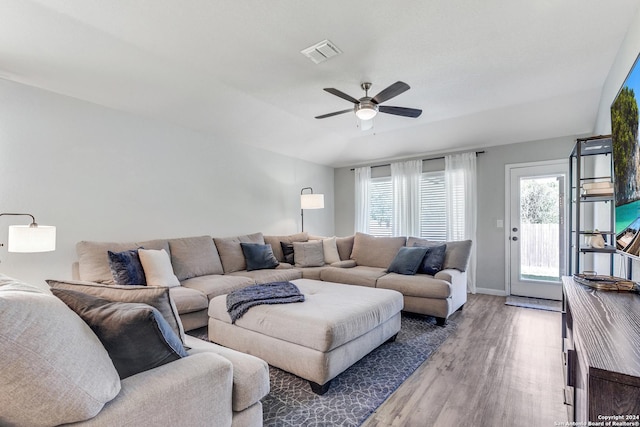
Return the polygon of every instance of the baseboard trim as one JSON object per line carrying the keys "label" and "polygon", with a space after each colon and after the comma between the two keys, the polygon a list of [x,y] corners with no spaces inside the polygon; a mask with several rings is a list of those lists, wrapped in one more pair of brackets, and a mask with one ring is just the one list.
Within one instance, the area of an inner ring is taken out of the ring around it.
{"label": "baseboard trim", "polygon": [[506,291],[487,288],[476,288],[476,293],[491,295],[496,296],[502,296],[506,297],[507,295]]}

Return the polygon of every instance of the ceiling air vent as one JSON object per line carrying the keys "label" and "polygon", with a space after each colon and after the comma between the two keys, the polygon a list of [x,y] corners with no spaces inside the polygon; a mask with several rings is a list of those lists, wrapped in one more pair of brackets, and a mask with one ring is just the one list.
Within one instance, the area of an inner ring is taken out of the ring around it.
{"label": "ceiling air vent", "polygon": [[342,51],[334,44],[330,40],[325,40],[301,51],[301,53],[307,57],[316,64],[323,62],[333,57],[342,53]]}

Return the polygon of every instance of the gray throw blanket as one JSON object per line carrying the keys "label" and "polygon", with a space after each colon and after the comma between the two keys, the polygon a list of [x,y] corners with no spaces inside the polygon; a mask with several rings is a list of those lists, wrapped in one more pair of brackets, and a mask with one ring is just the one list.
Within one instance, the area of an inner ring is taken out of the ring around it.
{"label": "gray throw blanket", "polygon": [[279,304],[301,302],[305,300],[304,296],[294,284],[289,282],[274,282],[270,283],[250,286],[227,294],[227,310],[233,323],[247,312],[249,308],[257,305],[268,304]]}

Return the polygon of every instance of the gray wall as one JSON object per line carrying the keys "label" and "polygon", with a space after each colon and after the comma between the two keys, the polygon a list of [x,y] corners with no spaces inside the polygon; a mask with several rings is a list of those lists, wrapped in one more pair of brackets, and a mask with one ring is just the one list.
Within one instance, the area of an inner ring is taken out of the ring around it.
{"label": "gray wall", "polygon": [[[477,287],[482,292],[505,294],[505,247],[506,239],[504,230],[496,227],[498,219],[505,219],[505,165],[546,160],[567,159],[575,141],[575,136],[484,148],[485,153],[477,157],[478,178],[477,258]],[[335,170],[335,201],[336,205],[335,224],[336,234],[340,236],[352,234],[354,230],[354,176],[350,168],[340,168]],[[426,165],[439,162],[425,162]],[[440,163],[442,170],[444,165]]]}
{"label": "gray wall", "polygon": [[332,235],[334,230],[333,187],[333,169],[250,147],[237,141],[224,141],[170,124],[112,110],[93,104],[0,79],[0,212],[26,212],[34,214],[40,224],[57,226],[57,250],[51,253],[33,254],[8,253],[6,245],[8,224],[29,224],[29,218],[0,217],[0,261],[0,272],[25,280],[41,281],[46,278],[71,278],[71,263],[75,260],[75,242],[82,240],[121,241],[201,235],[228,236],[259,231],[269,234],[290,234],[300,230],[299,194],[302,187],[311,186],[315,192],[325,194],[325,209],[305,211],[305,229],[315,234]]}

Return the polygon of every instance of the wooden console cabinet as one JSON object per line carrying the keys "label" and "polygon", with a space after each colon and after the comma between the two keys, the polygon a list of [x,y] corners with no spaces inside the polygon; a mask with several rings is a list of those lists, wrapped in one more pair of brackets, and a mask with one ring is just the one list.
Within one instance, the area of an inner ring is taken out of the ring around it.
{"label": "wooden console cabinet", "polygon": [[640,295],[628,293],[597,291],[585,286],[575,283],[571,277],[563,277],[563,355],[565,366],[565,402],[568,406],[569,420],[586,424],[589,421],[606,424],[607,416],[623,416],[614,422],[624,421],[634,424],[640,421]]}

